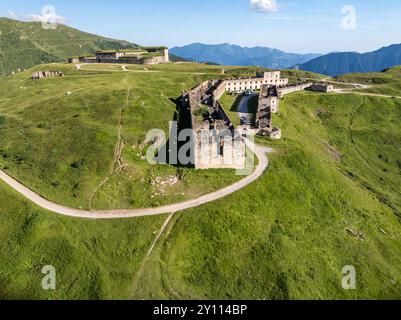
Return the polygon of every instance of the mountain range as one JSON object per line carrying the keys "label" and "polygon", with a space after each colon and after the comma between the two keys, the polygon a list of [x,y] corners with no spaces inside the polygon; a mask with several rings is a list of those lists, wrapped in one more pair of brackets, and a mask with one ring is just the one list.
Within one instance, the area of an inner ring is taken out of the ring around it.
{"label": "mountain range", "polygon": [[252,66],[257,66],[276,69],[288,68],[296,64],[301,64],[320,56],[320,54],[298,54],[288,53],[280,50],[263,47],[257,47],[249,48],[225,43],[225,44],[210,45],[198,43],[194,43],[181,47],[174,47],[169,51],[174,54],[192,61],[201,62],[211,62],[223,65]]}
{"label": "mountain range", "polygon": [[401,65],[401,44],[394,44],[375,51],[362,54],[354,52],[332,53],[312,59],[311,61],[295,66],[297,69],[324,74],[332,76],[336,76],[348,73],[363,72],[378,72],[394,66]]}
{"label": "mountain range", "polygon": [[[195,43],[188,46],[170,48],[170,57],[172,61],[186,61],[207,62],[211,64],[247,66],[257,66],[275,69],[283,69],[288,68],[304,70],[334,76],[357,72],[377,72],[394,66],[401,65],[401,44],[396,44],[371,52],[361,54],[356,52],[338,52],[325,55],[312,53],[308,54],[295,54],[265,47],[258,47],[248,48],[230,44],[210,45]],[[93,54],[96,50],[105,49],[123,49],[134,48],[139,45],[127,41],[108,38],[84,32],[61,24],[54,30],[43,29],[41,22],[23,22],[6,18],[0,18],[0,74],[9,74],[14,71],[23,70],[42,63],[66,61],[67,57]]]}

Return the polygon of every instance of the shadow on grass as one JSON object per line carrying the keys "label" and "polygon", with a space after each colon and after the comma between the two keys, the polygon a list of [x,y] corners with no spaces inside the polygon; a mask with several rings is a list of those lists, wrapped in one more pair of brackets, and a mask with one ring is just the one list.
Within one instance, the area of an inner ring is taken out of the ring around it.
{"label": "shadow on grass", "polygon": [[243,97],[242,95],[238,95],[235,101],[231,107],[230,112],[238,112],[238,107]]}
{"label": "shadow on grass", "polygon": [[258,111],[259,101],[259,96],[258,95],[252,96],[248,102],[248,112],[252,114],[251,124],[254,128],[255,127],[257,111]]}
{"label": "shadow on grass", "polygon": [[[173,139],[170,138],[174,136],[178,137],[179,133],[183,130],[192,128],[190,113],[190,109],[182,107],[181,96],[177,98],[170,98],[170,102],[171,101],[176,104],[176,110],[173,115],[173,121],[177,123],[177,133],[172,127],[169,133],[169,138],[166,143],[166,144],[161,147],[155,157],[155,160],[162,164],[170,165],[179,168],[194,168],[194,147],[193,142],[194,140],[192,136],[187,138],[185,141],[177,141],[176,142],[177,138]],[[182,147],[191,142],[191,148],[187,151],[186,156],[187,159],[190,159],[189,164],[181,163],[177,153]]]}
{"label": "shadow on grass", "polygon": [[[254,95],[249,99],[247,108],[247,112],[251,114],[252,114],[251,122],[251,126],[255,128],[256,116],[258,110],[259,100],[259,95]],[[230,112],[240,112],[239,107],[239,105],[243,97],[242,95],[238,95],[235,101],[231,107]],[[241,119],[240,118],[241,125],[243,124],[243,120]]]}

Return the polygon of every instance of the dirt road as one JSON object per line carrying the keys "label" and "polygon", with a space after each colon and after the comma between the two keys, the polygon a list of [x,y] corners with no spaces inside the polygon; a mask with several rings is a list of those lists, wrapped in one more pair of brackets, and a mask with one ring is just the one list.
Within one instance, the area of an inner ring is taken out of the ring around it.
{"label": "dirt road", "polygon": [[268,167],[269,161],[266,153],[273,151],[266,147],[256,145],[249,141],[246,141],[247,145],[255,154],[259,161],[258,165],[252,174],[237,182],[227,187],[195,199],[186,201],[181,203],[154,208],[140,209],[116,210],[98,211],[93,211],[76,209],[63,206],[45,199],[41,196],[20,183],[0,169],[0,179],[26,198],[42,208],[57,214],[76,218],[95,219],[117,219],[156,215],[182,211],[188,209],[200,206],[204,204],[212,202],[225,197],[238,191],[249,185],[261,177]]}

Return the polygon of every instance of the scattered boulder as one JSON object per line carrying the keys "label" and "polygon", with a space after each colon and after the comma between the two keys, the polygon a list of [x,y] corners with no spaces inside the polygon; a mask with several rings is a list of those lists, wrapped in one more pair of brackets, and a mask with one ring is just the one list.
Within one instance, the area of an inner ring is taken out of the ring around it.
{"label": "scattered boulder", "polygon": [[162,177],[158,176],[156,178],[152,179],[151,184],[153,188],[153,192],[152,197],[153,198],[157,196],[165,196],[166,194],[166,188],[170,187],[170,188],[175,186],[178,183],[179,179],[177,176],[168,176],[163,179]]}
{"label": "scattered boulder", "polygon": [[358,238],[360,240],[364,240],[365,238],[365,237],[364,233],[356,231],[350,228],[347,228],[347,231],[349,235],[355,238]]}

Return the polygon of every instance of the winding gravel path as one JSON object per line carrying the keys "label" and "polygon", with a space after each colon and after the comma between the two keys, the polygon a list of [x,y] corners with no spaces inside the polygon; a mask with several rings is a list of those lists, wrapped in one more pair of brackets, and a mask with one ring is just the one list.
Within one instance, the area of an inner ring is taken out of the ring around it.
{"label": "winding gravel path", "polygon": [[227,187],[195,199],[171,205],[153,208],[120,210],[95,211],[83,210],[71,208],[49,201],[25,186],[0,169],[0,179],[20,194],[40,207],[54,213],[70,217],[90,219],[116,219],[129,218],[158,215],[162,214],[173,213],[200,206],[217,200],[223,198],[240,190],[257,180],[267,170],[269,163],[266,153],[271,152],[272,149],[254,144],[248,140],[244,141],[255,154],[259,161],[258,165],[252,174],[237,182]]}
{"label": "winding gravel path", "polygon": [[[2,170],[0,170],[0,179],[16,191],[26,198],[42,208],[57,214],[76,218],[95,219],[118,219],[139,217],[173,213],[200,206],[223,198],[240,190],[249,185],[261,177],[268,167],[269,161],[266,154],[272,151],[272,149],[255,144],[245,139],[246,144],[254,153],[259,161],[258,165],[252,174],[237,182],[229,186],[214,192],[195,199],[175,204],[155,208],[137,209],[117,210],[95,211],[77,209],[71,208],[49,201],[22,184],[10,176]],[[335,92],[340,94],[351,93],[355,93],[368,96],[387,97],[391,96],[369,93],[359,92],[351,89],[336,89]],[[360,89],[368,88],[368,85],[354,84],[350,84]],[[148,72],[150,71],[130,70],[123,68],[125,72],[129,71],[134,72]],[[75,67],[80,70],[86,70],[81,67],[86,64],[79,64]],[[121,70],[104,70],[107,71],[117,71],[121,72]],[[329,81],[327,78],[321,81]],[[95,71],[100,69],[94,69]],[[342,83],[334,81],[336,83]]]}

